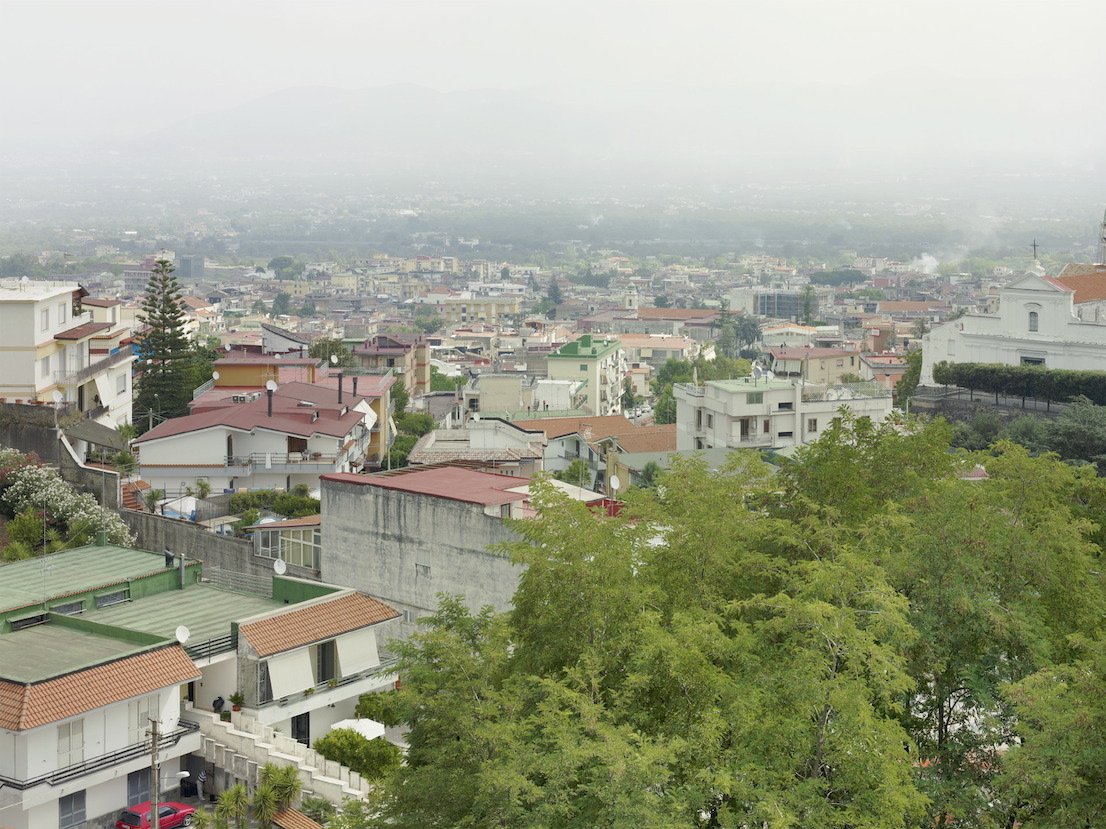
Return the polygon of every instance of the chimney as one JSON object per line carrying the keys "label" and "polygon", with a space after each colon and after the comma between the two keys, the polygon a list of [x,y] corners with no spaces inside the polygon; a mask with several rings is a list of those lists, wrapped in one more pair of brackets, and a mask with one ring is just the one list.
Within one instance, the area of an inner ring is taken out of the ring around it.
{"label": "chimney", "polygon": [[338,403],[341,404],[343,400],[343,387],[344,375],[340,372],[338,375]]}
{"label": "chimney", "polygon": [[358,377],[354,376],[352,379],[352,387],[353,385],[352,392],[353,396],[357,397],[357,391]]}
{"label": "chimney", "polygon": [[171,569],[174,565],[174,556],[168,547],[165,547],[163,551],[165,566],[167,569]]}
{"label": "chimney", "polygon": [[273,389],[267,389],[267,395],[268,399],[267,404],[267,416],[270,417],[272,416],[273,397]]}

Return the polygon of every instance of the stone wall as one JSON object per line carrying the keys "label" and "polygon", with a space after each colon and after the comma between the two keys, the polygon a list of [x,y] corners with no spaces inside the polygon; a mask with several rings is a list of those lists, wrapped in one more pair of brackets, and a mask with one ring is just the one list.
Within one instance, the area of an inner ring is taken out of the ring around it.
{"label": "stone wall", "polygon": [[487,550],[491,546],[519,539],[516,532],[502,519],[485,515],[480,505],[360,484],[322,481],[322,581],[358,589],[382,600],[405,614],[393,631],[403,640],[419,629],[414,620],[432,614],[438,606],[437,593],[461,594],[470,610],[478,611],[487,604],[502,612],[509,609],[523,569],[504,556]]}
{"label": "stone wall", "polygon": [[61,450],[58,444],[54,410],[52,406],[44,406],[8,403],[0,403],[0,445],[11,447],[25,453],[35,452],[45,463],[58,466]]}
{"label": "stone wall", "polygon": [[1024,416],[1053,419],[1059,416],[1066,408],[1064,404],[1026,399],[1024,407],[1020,398],[1000,396],[997,405],[994,394],[977,391],[973,393],[965,390],[947,392],[937,388],[928,389],[921,388],[910,400],[910,412],[934,417],[941,416],[952,422],[970,423],[978,413],[984,412],[996,415],[1003,423]]}
{"label": "stone wall", "polygon": [[188,558],[194,558],[204,561],[205,576],[212,567],[257,577],[272,577],[272,561],[255,556],[252,541],[216,535],[198,525],[188,521],[123,508],[118,514],[136,536],[136,548],[161,552],[167,546],[173,553],[182,553]]}

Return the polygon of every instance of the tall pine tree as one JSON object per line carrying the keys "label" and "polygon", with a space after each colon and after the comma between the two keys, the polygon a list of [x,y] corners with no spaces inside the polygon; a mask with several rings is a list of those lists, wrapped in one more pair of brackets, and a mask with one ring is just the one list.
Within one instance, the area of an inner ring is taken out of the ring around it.
{"label": "tall pine tree", "polygon": [[154,413],[154,419],[186,415],[193,390],[198,383],[198,367],[194,351],[185,330],[184,312],[180,304],[182,294],[171,262],[159,259],[154,265],[138,319],[148,327],[139,334],[139,344],[141,373],[135,405],[137,425],[145,428],[151,421],[147,413]]}

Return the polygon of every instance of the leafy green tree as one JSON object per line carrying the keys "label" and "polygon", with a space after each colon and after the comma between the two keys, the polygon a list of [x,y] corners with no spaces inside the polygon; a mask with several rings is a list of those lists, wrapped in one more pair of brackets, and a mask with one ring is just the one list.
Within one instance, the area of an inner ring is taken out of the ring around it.
{"label": "leafy green tree", "polygon": [[657,424],[670,424],[676,422],[677,410],[677,404],[670,387],[659,396],[655,403],[653,411],[654,415],[654,422]]}
{"label": "leafy green tree", "polygon": [[559,306],[563,300],[561,290],[556,277],[551,277],[546,297],[553,306]]}
{"label": "leafy green tree", "polygon": [[433,416],[427,413],[405,412],[395,417],[396,425],[399,432],[420,437],[432,431],[436,425]]}
{"label": "leafy green tree", "polygon": [[1006,753],[1004,773],[997,781],[997,789],[1016,821],[1024,825],[1076,829],[1102,825],[1106,818],[1106,792],[1100,782],[1106,765],[1106,748],[1101,737],[1106,731],[1106,645],[1099,639],[1076,642],[1081,659],[1070,664],[1046,668],[1005,689],[1006,697],[1016,705],[1019,741]]}
{"label": "leafy green tree", "polygon": [[396,413],[401,413],[407,410],[410,400],[410,396],[405,384],[403,375],[398,375],[395,382],[390,389],[391,402],[394,406]]}
{"label": "leafy green tree", "polygon": [[402,757],[401,750],[383,738],[368,739],[353,729],[340,728],[330,730],[327,734],[314,741],[313,748],[327,759],[337,762],[360,774],[368,780],[377,780],[399,767]]}
{"label": "leafy green tree", "polygon": [[661,294],[654,297],[653,303],[655,308],[669,308],[671,303],[670,299],[667,295]]}
{"label": "leafy green tree", "polygon": [[[335,338],[321,338],[313,341],[309,347],[308,352],[309,357],[325,361],[327,365],[331,365],[341,368],[356,366],[357,360],[341,339]],[[338,359],[336,363],[332,363],[331,357],[336,355]]]}
{"label": "leafy green tree", "polygon": [[274,299],[270,307],[269,312],[270,317],[274,318],[281,315],[289,315],[291,310],[290,307],[291,295],[286,292],[279,292]]}
{"label": "leafy green tree", "polygon": [[805,285],[801,292],[802,314],[802,320],[803,324],[808,326],[813,325],[818,309],[817,297],[814,288],[810,285]]}
{"label": "leafy green tree", "polygon": [[594,481],[594,473],[588,465],[587,462],[580,458],[575,458],[566,469],[553,473],[552,477],[563,482],[586,488],[590,488]]}
{"label": "leafy green tree", "polygon": [[630,378],[626,377],[623,382],[623,388],[620,401],[623,410],[627,411],[631,410],[643,402],[643,398],[634,392]]}
{"label": "leafy green tree", "polygon": [[746,501],[767,478],[754,456],[743,455],[716,477],[701,463],[678,463],[672,474],[682,485],[631,499],[625,516],[607,520],[537,484],[538,517],[520,524],[521,541],[504,549],[526,568],[510,615],[470,614],[457,598],[446,597],[424,633],[399,647],[405,683],[397,696],[410,724],[408,761],[373,792],[381,826],[788,826],[897,827],[918,816],[922,801],[913,786],[906,748],[910,741],[894,716],[897,698],[909,685],[896,649],[910,640],[905,603],[870,564],[830,547],[819,558],[795,555],[799,535],[747,508]]}
{"label": "leafy green tree", "polygon": [[454,391],[464,385],[465,381],[465,376],[450,377],[441,373],[436,366],[431,366],[430,373],[430,391]]}
{"label": "leafy green tree", "polygon": [[905,405],[915,394],[920,378],[923,355],[921,349],[906,352],[903,359],[907,366],[895,388],[898,402]]}
{"label": "leafy green tree", "polygon": [[315,316],[317,312],[315,302],[310,299],[305,299],[302,305],[296,312],[297,315],[301,317],[310,317]]}
{"label": "leafy green tree", "polygon": [[511,277],[511,272],[509,266],[505,266],[501,267],[500,276],[503,281],[509,281]]}
{"label": "leafy green tree", "polygon": [[151,273],[138,318],[145,327],[138,335],[139,364],[141,371],[138,381],[138,392],[135,402],[136,408],[154,412],[160,417],[175,417],[187,413],[193,390],[199,383],[199,368],[194,351],[186,333],[184,315],[180,302],[182,297],[172,264],[166,260],[157,260]]}

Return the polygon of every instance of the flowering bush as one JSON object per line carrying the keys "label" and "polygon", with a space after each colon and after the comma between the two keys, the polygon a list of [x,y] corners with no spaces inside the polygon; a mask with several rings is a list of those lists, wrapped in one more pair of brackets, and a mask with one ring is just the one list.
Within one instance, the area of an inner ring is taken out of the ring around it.
{"label": "flowering bush", "polygon": [[0,448],[0,506],[9,516],[32,512],[44,520],[47,526],[57,529],[66,547],[77,546],[89,543],[98,531],[106,531],[108,543],[129,546],[134,544],[134,537],[118,515],[100,505],[91,494],[77,492],[61,478],[57,471],[43,466],[36,456],[23,454],[9,448]]}

